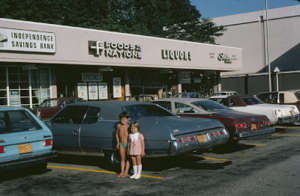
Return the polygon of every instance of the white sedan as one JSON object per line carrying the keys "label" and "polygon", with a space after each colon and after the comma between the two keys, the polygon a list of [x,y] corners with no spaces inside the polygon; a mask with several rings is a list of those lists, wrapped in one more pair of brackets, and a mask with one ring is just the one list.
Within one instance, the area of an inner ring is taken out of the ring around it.
{"label": "white sedan", "polygon": [[233,109],[237,111],[239,111],[258,114],[263,114],[267,116],[270,120],[272,125],[278,125],[295,123],[300,121],[300,116],[298,108],[294,105],[276,105],[263,103],[262,101],[257,98],[253,96],[239,95],[224,95],[220,96],[213,96],[209,98],[212,100],[217,101],[217,102]]}

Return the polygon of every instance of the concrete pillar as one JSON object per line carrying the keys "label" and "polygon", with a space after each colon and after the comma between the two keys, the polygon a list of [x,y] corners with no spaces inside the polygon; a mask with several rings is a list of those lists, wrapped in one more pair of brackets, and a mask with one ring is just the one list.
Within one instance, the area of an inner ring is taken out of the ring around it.
{"label": "concrete pillar", "polygon": [[180,93],[182,92],[182,76],[181,72],[178,72],[178,81],[177,92]]}
{"label": "concrete pillar", "polygon": [[125,71],[125,87],[124,88],[125,92],[125,96],[130,96],[131,95],[130,91],[130,87],[129,72],[127,68]]}

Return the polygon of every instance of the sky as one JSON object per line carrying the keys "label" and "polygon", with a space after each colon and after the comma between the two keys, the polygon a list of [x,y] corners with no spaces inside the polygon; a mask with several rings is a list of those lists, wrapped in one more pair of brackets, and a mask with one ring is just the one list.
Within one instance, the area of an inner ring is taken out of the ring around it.
{"label": "sky", "polygon": [[[232,15],[238,14],[258,11],[265,10],[266,8],[266,0],[190,0],[192,5],[195,5],[197,9],[200,13],[202,15],[201,18],[213,18]],[[300,3],[296,0],[267,0],[268,11],[270,9],[298,5],[300,5]]]}

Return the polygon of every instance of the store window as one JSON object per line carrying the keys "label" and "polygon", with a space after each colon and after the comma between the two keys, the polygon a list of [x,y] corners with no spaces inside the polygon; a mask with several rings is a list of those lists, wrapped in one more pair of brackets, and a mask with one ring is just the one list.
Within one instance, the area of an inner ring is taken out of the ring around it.
{"label": "store window", "polygon": [[40,67],[36,69],[25,69],[21,66],[0,66],[0,105],[20,106],[28,108],[39,104],[45,99],[50,98],[50,69],[47,67],[43,67],[45,68]]}

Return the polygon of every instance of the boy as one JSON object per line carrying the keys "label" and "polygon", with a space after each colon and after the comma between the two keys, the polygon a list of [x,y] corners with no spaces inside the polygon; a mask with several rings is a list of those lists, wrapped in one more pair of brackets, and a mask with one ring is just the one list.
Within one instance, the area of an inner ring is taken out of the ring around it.
{"label": "boy", "polygon": [[129,126],[128,122],[129,118],[129,114],[125,112],[122,112],[119,116],[120,122],[117,126],[116,134],[117,148],[120,152],[121,162],[121,173],[117,176],[120,177],[124,177],[128,176],[128,172],[130,164],[128,159],[127,158],[127,150],[128,134],[129,134],[128,130]]}

